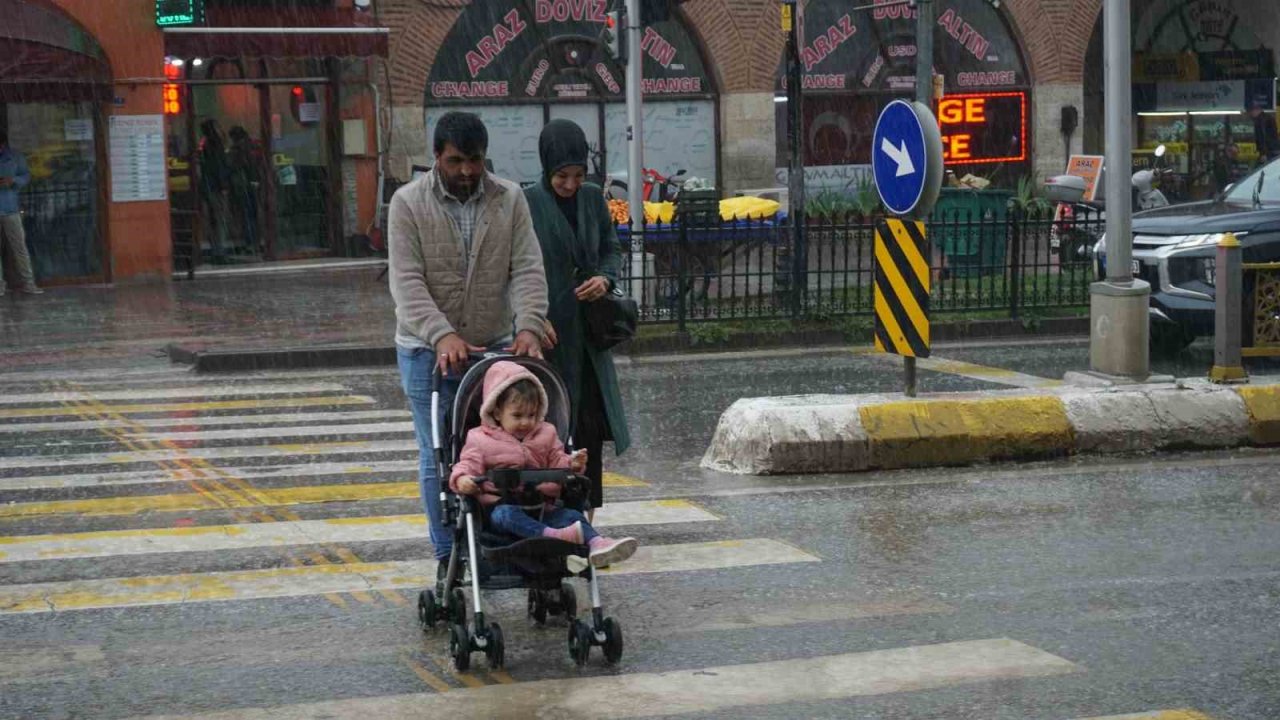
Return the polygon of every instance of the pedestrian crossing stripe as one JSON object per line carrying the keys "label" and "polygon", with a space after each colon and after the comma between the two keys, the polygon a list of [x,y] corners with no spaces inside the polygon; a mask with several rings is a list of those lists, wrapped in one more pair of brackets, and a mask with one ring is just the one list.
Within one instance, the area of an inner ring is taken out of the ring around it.
{"label": "pedestrian crossing stripe", "polygon": [[[252,548],[406,540],[426,538],[426,519],[422,513],[389,516],[353,517],[243,524],[132,529],[34,535],[0,536],[0,563],[166,553],[227,551]],[[612,527],[719,521],[718,517],[688,500],[672,499],[612,503],[597,510],[593,524],[597,527]]]}
{"label": "pedestrian crossing stripe", "polygon": [[[314,565],[238,571],[66,581],[0,586],[0,615],[276,598],[420,588],[435,580],[435,561],[393,561]],[[817,562],[821,559],[788,544],[765,538],[641,547],[629,561],[607,569],[608,575],[622,575],[737,568],[782,564]]]}
{"label": "pedestrian crossing stripe", "polygon": [[0,457],[0,470],[43,467],[54,468],[172,462],[197,459],[206,460],[234,458],[283,457],[298,455],[329,455],[363,453],[417,452],[419,448],[414,439],[387,441],[367,441],[363,440],[244,446],[230,446],[207,448],[146,449],[112,453],[90,453],[86,454]]}
{"label": "pedestrian crossing stripe", "polygon": [[663,672],[632,673],[540,680],[526,683],[491,685],[462,692],[420,693],[342,699],[279,707],[245,708],[186,717],[213,720],[273,720],[277,718],[368,717],[471,717],[478,708],[495,709],[502,718],[552,717],[576,720],[651,716],[658,710],[665,715],[720,714],[733,708],[772,706],[795,708],[807,703],[844,701],[847,709],[849,699],[995,682],[1054,677],[1079,672],[1079,667],[1069,660],[1010,638],[992,638],[721,666],[689,668]]}
{"label": "pedestrian crossing stripe", "polygon": [[0,396],[0,404],[12,405],[23,404],[56,403],[88,401],[101,402],[115,400],[130,400],[225,397],[231,396],[286,395],[299,395],[311,393],[338,393],[347,391],[343,385],[335,383],[306,383],[302,384],[269,384],[237,385],[233,384],[197,387],[166,387],[125,390],[102,390],[91,393],[77,390],[69,390],[38,393],[13,393]]}
{"label": "pedestrian crossing stripe", "polygon": [[874,308],[874,346],[879,351],[910,357],[928,357],[930,353],[929,303],[930,291],[930,270],[928,262],[925,226],[922,221],[907,221],[889,218],[877,223],[875,243]]}
{"label": "pedestrian crossing stripe", "polygon": [[324,425],[291,425],[262,428],[258,427],[215,430],[160,432],[126,432],[125,436],[131,440],[141,441],[195,443],[218,440],[238,440],[283,437],[318,437],[355,434],[364,435],[382,435],[414,432],[413,422],[407,422]]}
{"label": "pedestrian crossing stripe", "polygon": [[[54,475],[0,477],[0,490],[50,489],[80,487],[103,487],[145,484],[184,483],[205,478],[209,475],[209,470],[183,467],[171,467],[166,470],[120,471]],[[299,477],[314,478],[332,475],[372,475],[382,473],[410,473],[416,477],[420,463],[415,459],[398,461],[293,463],[280,465],[243,466],[219,468],[219,474],[247,480]]]}
{"label": "pedestrian crossing stripe", "polygon": [[[351,484],[312,485],[275,488],[254,488],[252,498],[230,493],[207,493],[203,492],[154,495],[132,495],[98,498],[7,503],[0,506],[0,520],[58,515],[101,516],[130,515],[155,512],[193,512],[234,508],[274,507],[323,503],[380,500],[417,499],[420,495],[419,482],[376,482]],[[603,482],[604,488],[641,487],[648,484],[633,478],[606,473]],[[203,475],[190,480],[205,479]]]}
{"label": "pedestrian crossing stripe", "polygon": [[[154,413],[199,412],[269,408],[310,407],[358,405],[373,405],[377,402],[373,397],[342,395],[330,396],[284,398],[266,398],[170,403],[136,403],[104,406],[96,408],[123,415]],[[80,417],[81,411],[73,405],[58,405],[54,406],[38,406],[0,409],[0,419],[70,416]]]}
{"label": "pedestrian crossing stripe", "polygon": [[[28,433],[121,430],[133,434],[146,432],[138,428],[180,428],[184,429],[239,425],[271,425],[277,423],[308,423],[365,420],[381,420],[404,419],[411,417],[410,411],[394,410],[359,411],[211,416],[151,418],[138,418],[126,420],[103,419],[99,420],[72,420],[48,422],[10,423],[0,424],[0,434],[23,434]],[[155,436],[161,436],[163,431],[157,430]]]}

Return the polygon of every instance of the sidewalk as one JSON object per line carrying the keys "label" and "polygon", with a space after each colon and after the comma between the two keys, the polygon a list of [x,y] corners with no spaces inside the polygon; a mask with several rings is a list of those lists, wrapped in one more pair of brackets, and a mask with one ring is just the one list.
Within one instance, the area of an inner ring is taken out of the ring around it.
{"label": "sidewalk", "polygon": [[34,297],[11,293],[0,298],[0,371],[70,368],[158,359],[169,362],[167,348],[174,344],[194,351],[227,348],[255,351],[333,346],[391,348],[394,334],[394,307],[385,278],[377,279],[381,264],[374,261],[353,268],[349,262],[329,266],[310,264],[277,266],[273,271],[225,275],[198,275],[194,281],[96,286],[50,287],[44,295]]}

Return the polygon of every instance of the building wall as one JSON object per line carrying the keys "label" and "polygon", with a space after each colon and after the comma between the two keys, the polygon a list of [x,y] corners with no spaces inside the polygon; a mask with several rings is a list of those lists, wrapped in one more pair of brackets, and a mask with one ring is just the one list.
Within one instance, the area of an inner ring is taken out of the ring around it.
{"label": "building wall", "polygon": [[[695,36],[700,40],[721,94],[720,143],[722,184],[726,190],[773,185],[775,123],[772,102],[776,72],[783,47],[778,0],[688,0],[679,6]],[[1065,165],[1065,151],[1059,127],[1062,105],[1074,105],[1083,112],[1082,84],[1087,46],[1102,6],[1102,0],[1005,0],[999,11],[1006,13],[1022,46],[1033,79],[1031,124],[1036,172],[1041,176],[1060,173]],[[468,0],[382,0],[379,17],[392,29],[390,69],[395,133],[391,142],[391,173],[404,179],[412,157],[424,158],[429,154],[423,124],[423,92],[435,53]]]}
{"label": "building wall", "polygon": [[[56,6],[96,37],[108,58],[115,81],[112,92],[116,100],[106,108],[104,115],[128,115],[161,114],[164,47],[163,34],[154,26],[155,0],[44,0]],[[166,201],[123,203],[108,202],[106,215],[107,263],[110,278],[117,281],[149,277],[169,277],[172,251],[169,205]],[[110,169],[107,165],[106,183],[110,188]]]}

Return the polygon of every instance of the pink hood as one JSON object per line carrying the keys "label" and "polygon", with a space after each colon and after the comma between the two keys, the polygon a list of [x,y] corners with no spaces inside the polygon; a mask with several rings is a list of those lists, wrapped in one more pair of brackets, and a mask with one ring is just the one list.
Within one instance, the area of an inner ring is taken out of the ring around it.
{"label": "pink hood", "polygon": [[534,374],[516,362],[508,361],[500,361],[493,364],[485,373],[483,384],[483,398],[480,414],[482,425],[496,427],[498,423],[494,413],[498,398],[503,391],[518,381],[524,379],[532,381],[537,388],[540,400],[536,418],[540,422],[544,420],[549,406],[548,397],[542,384]]}

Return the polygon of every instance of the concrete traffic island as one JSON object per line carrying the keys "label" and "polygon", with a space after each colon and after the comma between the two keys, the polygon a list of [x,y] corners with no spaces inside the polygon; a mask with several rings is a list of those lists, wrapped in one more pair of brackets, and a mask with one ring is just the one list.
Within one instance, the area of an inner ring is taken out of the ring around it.
{"label": "concrete traffic island", "polygon": [[1201,381],[1103,387],[1064,386],[1050,390],[1019,390],[940,394],[911,399],[898,395],[817,395],[740,399],[723,413],[701,464],[707,469],[742,474],[846,473],[877,469],[956,465],[992,460],[1041,458],[1082,453],[1112,453],[1175,448],[1218,448],[1280,444],[1280,384],[1221,386]]}

